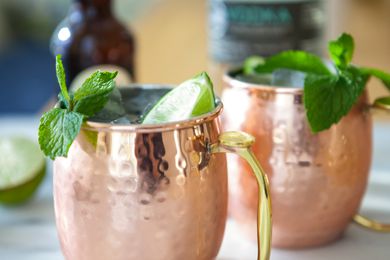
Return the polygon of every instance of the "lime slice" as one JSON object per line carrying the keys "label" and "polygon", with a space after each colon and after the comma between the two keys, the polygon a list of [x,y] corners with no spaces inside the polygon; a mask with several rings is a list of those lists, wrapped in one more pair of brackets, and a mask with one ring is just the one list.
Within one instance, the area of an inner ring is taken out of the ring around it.
{"label": "lime slice", "polygon": [[159,100],[155,106],[147,113],[143,120],[143,124],[155,124],[185,120],[211,112],[215,107],[215,97],[212,83],[207,73],[204,72],[191,79],[184,82],[169,92]]}
{"label": "lime slice", "polygon": [[32,196],[42,181],[45,174],[46,162],[44,157],[37,144],[29,139],[22,137],[0,137],[0,203],[12,205],[21,203],[32,197]]}

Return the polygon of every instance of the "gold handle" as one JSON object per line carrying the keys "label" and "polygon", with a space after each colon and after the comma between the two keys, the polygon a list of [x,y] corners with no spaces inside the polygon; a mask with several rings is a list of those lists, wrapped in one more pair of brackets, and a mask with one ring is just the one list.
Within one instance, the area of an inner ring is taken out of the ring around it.
{"label": "gold handle", "polygon": [[[390,232],[390,224],[386,224],[378,222],[369,218],[360,215],[356,215],[355,217],[354,215],[354,221],[358,224],[362,226],[375,231],[384,232]],[[373,109],[377,109],[386,111],[390,112],[390,97],[384,97],[376,99],[372,107]]]}
{"label": "gold handle", "polygon": [[250,148],[254,142],[254,137],[248,134],[241,132],[225,132],[219,136],[219,143],[211,146],[211,153],[234,153],[245,159],[248,162],[252,169],[257,181],[259,190],[257,229],[258,255],[258,260],[268,260],[270,256],[271,245],[272,227],[271,199],[270,196],[268,179]]}

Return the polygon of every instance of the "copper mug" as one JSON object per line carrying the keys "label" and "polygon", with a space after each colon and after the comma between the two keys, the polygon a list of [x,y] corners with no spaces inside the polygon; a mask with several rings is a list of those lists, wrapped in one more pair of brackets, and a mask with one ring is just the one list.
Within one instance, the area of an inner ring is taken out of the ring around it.
{"label": "copper mug", "polygon": [[[63,253],[68,260],[119,260],[132,259],[155,260],[216,259],[223,237],[227,213],[227,170],[225,153],[235,153],[248,161],[258,182],[260,191],[258,228],[254,227],[258,232],[259,259],[264,260],[269,259],[271,232],[271,210],[267,179],[250,149],[254,140],[251,136],[240,132],[231,132],[221,133],[220,118],[223,103],[219,103],[214,111],[203,116],[180,122],[152,125],[115,125],[107,123],[88,121],[82,126],[81,132],[71,147],[67,158],[57,158],[54,163],[54,197],[57,228]],[[166,88],[162,86],[132,86],[135,92],[150,88]]]}
{"label": "copper mug", "polygon": [[[340,237],[352,219],[364,226],[381,231],[390,231],[390,226],[378,223],[367,218],[357,215],[367,184],[371,160],[372,130],[371,108],[375,107],[390,111],[389,107],[378,101],[376,106],[370,105],[365,91],[348,115],[330,129],[313,135],[308,125],[302,98],[303,92],[301,88],[267,86],[243,82],[234,77],[242,72],[234,70],[224,75],[224,90],[222,98],[225,105],[225,112],[222,118],[224,129],[239,129],[254,136],[256,141],[252,148],[269,178],[273,213],[273,234],[272,245],[276,247],[289,248],[298,248],[322,245],[335,240]],[[230,212],[244,230],[252,237],[255,224],[257,189],[255,180],[249,173],[248,165],[240,160],[231,157],[231,167],[240,174],[232,177],[229,183],[230,201]]]}

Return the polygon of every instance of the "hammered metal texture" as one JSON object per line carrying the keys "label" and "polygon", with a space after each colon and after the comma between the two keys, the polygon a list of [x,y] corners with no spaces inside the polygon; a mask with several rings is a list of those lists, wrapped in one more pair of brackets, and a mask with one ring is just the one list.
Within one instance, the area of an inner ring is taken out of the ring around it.
{"label": "hammered metal texture", "polygon": [[[271,87],[247,84],[233,79],[229,76],[224,76],[225,88],[222,100],[225,106],[223,121],[224,130],[241,130],[253,135],[256,139],[253,149],[270,180],[273,215],[273,246],[291,248],[310,247],[324,244],[339,238],[358,210],[366,188],[371,160],[372,130],[372,122],[368,110],[367,93],[364,93],[348,115],[330,129],[314,135],[309,128],[306,118],[301,89]],[[245,162],[235,157],[229,157],[230,183],[229,181],[230,203],[229,211],[247,233],[255,240],[257,196],[257,186],[248,166]]]}
{"label": "hammered metal texture", "polygon": [[83,129],[70,149],[68,157],[56,159],[54,163],[54,197],[57,227],[63,253],[68,260],[161,260],[207,260],[216,258],[222,241],[227,213],[227,177],[226,158],[224,154],[210,154],[206,148],[207,144],[217,142],[220,131],[218,115],[203,122],[193,122],[187,125],[165,130],[140,131],[123,128],[119,130],[112,130],[93,128]]}

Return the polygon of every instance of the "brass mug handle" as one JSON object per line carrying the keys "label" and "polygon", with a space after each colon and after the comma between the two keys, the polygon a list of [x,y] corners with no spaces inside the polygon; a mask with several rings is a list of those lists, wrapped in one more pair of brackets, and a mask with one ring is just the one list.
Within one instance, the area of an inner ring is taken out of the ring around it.
{"label": "brass mug handle", "polygon": [[228,132],[222,133],[219,137],[219,143],[211,145],[211,153],[235,153],[247,161],[251,167],[256,178],[258,186],[259,197],[258,206],[257,229],[258,257],[258,260],[268,260],[270,257],[271,244],[272,228],[272,221],[271,202],[268,179],[261,167],[258,161],[252,152],[251,147],[255,140],[251,135],[243,132],[233,131],[235,132]]}
{"label": "brass mug handle", "polygon": [[[358,224],[364,227],[375,231],[384,232],[390,232],[390,224],[381,223],[377,221],[371,219],[358,214],[354,216],[353,220]],[[390,112],[390,97],[383,97],[375,100],[373,105],[372,108],[386,111]]]}

